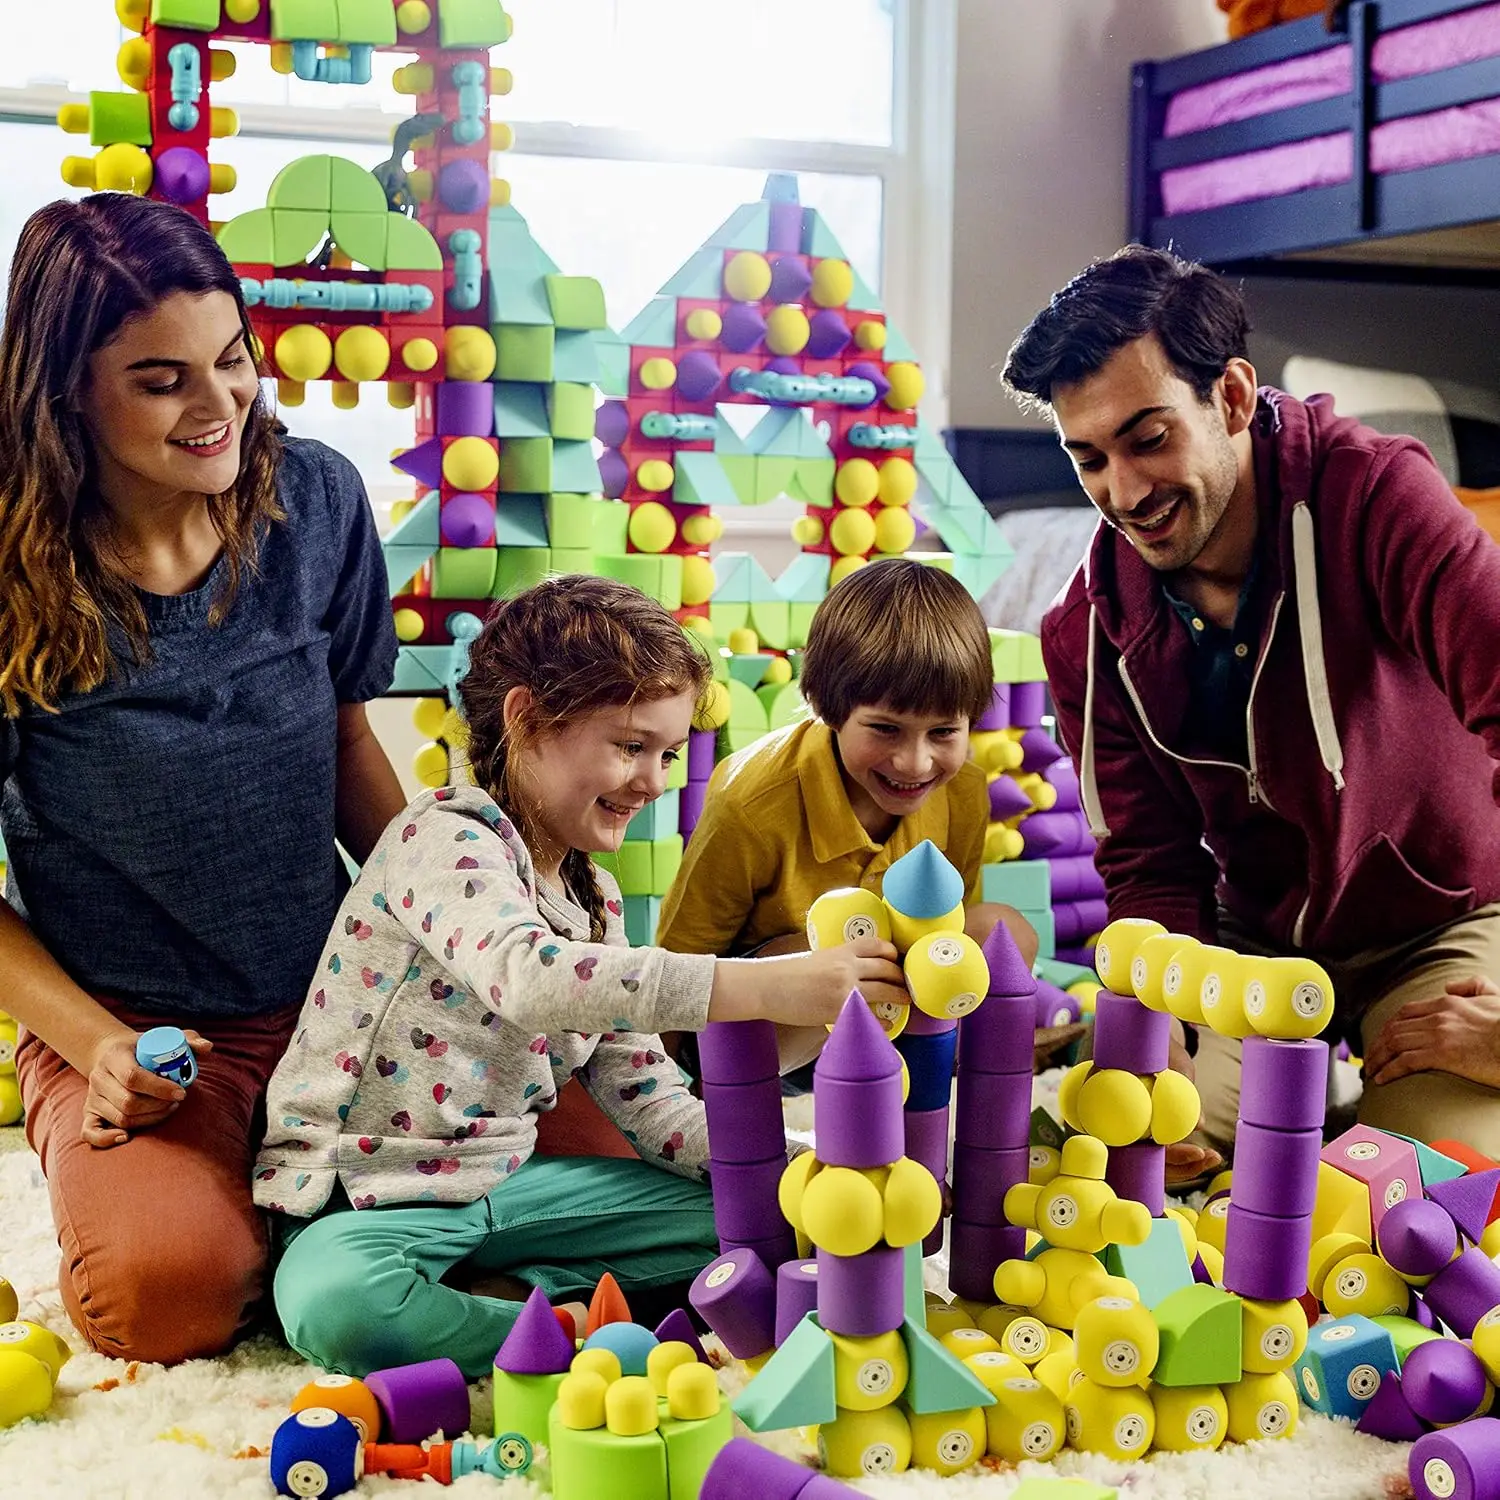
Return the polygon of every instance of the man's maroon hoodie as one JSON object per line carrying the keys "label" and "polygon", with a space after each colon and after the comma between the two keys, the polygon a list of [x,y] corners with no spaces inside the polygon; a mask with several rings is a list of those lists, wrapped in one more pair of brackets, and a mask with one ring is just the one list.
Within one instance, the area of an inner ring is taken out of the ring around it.
{"label": "man's maroon hoodie", "polygon": [[1162,581],[1119,532],[1101,523],[1082,564],[1042,622],[1042,645],[1062,738],[1076,762],[1113,918],[1142,915],[1209,942],[1216,938],[1216,902],[1269,943],[1333,958],[1389,947],[1500,898],[1500,550],[1456,498],[1422,446],[1336,416],[1327,396],[1305,403],[1264,388],[1252,432],[1259,518],[1259,564],[1269,598],[1248,710],[1249,766],[1182,757],[1192,643],[1162,594]]}

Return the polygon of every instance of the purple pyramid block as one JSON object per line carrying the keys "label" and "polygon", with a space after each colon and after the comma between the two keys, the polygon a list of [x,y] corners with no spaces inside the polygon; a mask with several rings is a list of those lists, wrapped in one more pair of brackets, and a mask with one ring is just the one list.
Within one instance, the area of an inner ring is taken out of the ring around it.
{"label": "purple pyramid block", "polygon": [[1031,998],[1036,993],[1036,982],[1020,953],[1011,934],[1003,921],[998,921],[982,945],[982,951],[989,967],[990,980],[988,994],[992,996],[1021,997]]}
{"label": "purple pyramid block", "polygon": [[524,1375],[545,1375],[567,1372],[575,1353],[573,1343],[568,1338],[542,1289],[538,1287],[532,1291],[495,1358],[495,1368],[509,1374]]}
{"label": "purple pyramid block", "polygon": [[427,488],[436,489],[442,484],[442,440],[438,437],[433,437],[391,460],[394,466],[415,478]]}
{"label": "purple pyramid block", "polygon": [[964,895],[963,877],[930,840],[925,840],[891,864],[882,881],[882,896],[894,911],[912,919],[929,919],[943,915],[962,903]]}
{"label": "purple pyramid block", "polygon": [[1357,1431],[1389,1441],[1411,1442],[1422,1436],[1427,1428],[1411,1409],[1402,1390],[1400,1376],[1391,1371],[1385,1371],[1380,1388],[1364,1410],[1355,1426]]}
{"label": "purple pyramid block", "polygon": [[700,1363],[711,1363],[688,1314],[684,1308],[674,1308],[661,1321],[653,1331],[659,1343],[682,1342],[692,1347]]}
{"label": "purple pyramid block", "polygon": [[1003,821],[1031,811],[1033,807],[1032,800],[1017,782],[1009,776],[997,776],[989,785],[988,794],[992,821]]}
{"label": "purple pyramid block", "polygon": [[854,989],[846,1000],[827,1042],[820,1053],[814,1072],[815,1100],[818,1080],[826,1078],[849,1082],[868,1082],[883,1079],[900,1072],[902,1060],[859,991]]}
{"label": "purple pyramid block", "polygon": [[1500,1168],[1493,1168],[1482,1172],[1473,1173],[1432,1185],[1426,1189],[1426,1196],[1448,1212],[1461,1232],[1470,1240],[1477,1243],[1483,1233],[1500,1184]]}

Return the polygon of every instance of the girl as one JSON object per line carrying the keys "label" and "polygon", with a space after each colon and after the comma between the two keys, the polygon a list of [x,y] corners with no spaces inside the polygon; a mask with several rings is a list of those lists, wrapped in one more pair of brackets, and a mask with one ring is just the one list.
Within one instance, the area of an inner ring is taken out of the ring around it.
{"label": "girl", "polygon": [[[667,612],[635,590],[602,578],[555,577],[499,606],[475,642],[461,691],[475,786],[424,792],[389,826],[340,912],[291,1048],[270,1081],[268,1136],[256,1167],[255,1200],[288,1216],[273,1295],[290,1343],[312,1361],[347,1374],[446,1354],[472,1378],[485,1374],[519,1310],[519,1300],[473,1297],[442,1281],[463,1261],[465,1276],[507,1274],[514,1299],[540,1284],[553,1300],[587,1292],[607,1269],[629,1290],[689,1280],[716,1252],[709,1192],[699,1182],[708,1150],[702,1105],[691,1097],[655,1033],[720,1020],[832,1021],[851,987],[900,980],[893,947],[874,941],[782,959],[727,960],[626,947],[618,889],[585,852],[618,848],[631,817],[662,792],[709,677],[708,661]],[[537,1117],[574,1073],[648,1161],[533,1156]]]}
{"label": "girl", "polygon": [[[22,1022],[16,1066],[31,1140],[47,1176],[60,1246],[62,1300],[90,1347],[104,1354],[165,1363],[215,1353],[229,1345],[261,1292],[267,1246],[264,1221],[251,1202],[249,1172],[263,1085],[284,1047],[345,884],[334,838],[362,858],[401,799],[396,778],[367,728],[363,704],[390,685],[396,649],[380,548],[362,485],[351,465],[316,443],[283,440],[262,403],[239,281],[210,233],[178,207],[108,192],[40,209],[22,229],[13,266],[0,352],[0,775],[11,884],[0,910],[0,1006]],[[135,1064],[136,1034],[162,1022],[187,1028],[202,1069],[187,1092]],[[164,1233],[162,1203],[179,1206]]]}

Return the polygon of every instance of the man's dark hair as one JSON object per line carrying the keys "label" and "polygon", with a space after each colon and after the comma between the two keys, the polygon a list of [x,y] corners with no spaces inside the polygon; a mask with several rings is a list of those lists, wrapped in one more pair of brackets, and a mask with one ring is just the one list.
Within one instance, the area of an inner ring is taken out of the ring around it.
{"label": "man's dark hair", "polygon": [[1053,390],[1096,373],[1119,348],[1147,335],[1156,335],[1176,372],[1204,402],[1231,359],[1247,357],[1248,315],[1241,294],[1217,273],[1162,250],[1134,244],[1092,264],[1060,290],[1024,330],[1009,351],[1002,380],[1025,407],[1050,408]]}

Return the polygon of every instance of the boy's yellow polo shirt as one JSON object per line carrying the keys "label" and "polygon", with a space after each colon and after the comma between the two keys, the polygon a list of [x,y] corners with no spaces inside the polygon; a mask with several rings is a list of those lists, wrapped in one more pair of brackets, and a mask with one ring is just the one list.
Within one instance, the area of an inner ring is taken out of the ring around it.
{"label": "boy's yellow polo shirt", "polygon": [[977,900],[989,808],[984,771],[971,761],[900,822],[885,845],[875,844],[859,822],[845,792],[830,730],[822,721],[808,720],[765,737],[717,765],[710,782],[704,812],[690,838],[681,869],[664,901],[656,939],[660,946],[679,952],[735,956],[775,937],[804,931],[807,909],[818,896],[833,888],[863,886],[878,892],[887,866],[925,840],[931,840],[963,875],[968,902]]}

